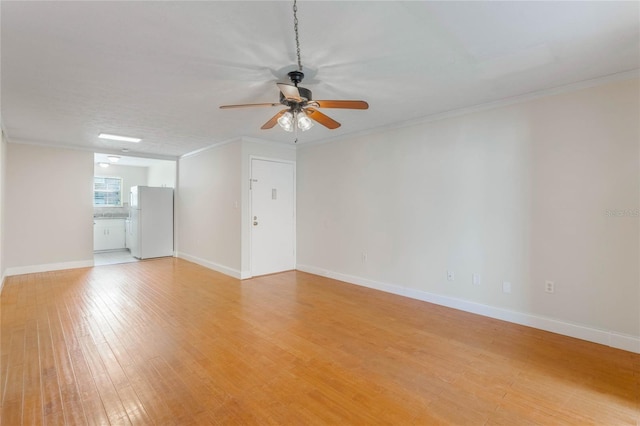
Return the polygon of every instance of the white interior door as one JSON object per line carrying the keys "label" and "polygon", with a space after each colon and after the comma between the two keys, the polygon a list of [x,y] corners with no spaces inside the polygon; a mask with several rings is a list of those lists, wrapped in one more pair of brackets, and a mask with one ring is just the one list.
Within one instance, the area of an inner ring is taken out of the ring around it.
{"label": "white interior door", "polygon": [[251,275],[255,276],[295,269],[295,184],[294,165],[290,163],[257,159],[251,159]]}

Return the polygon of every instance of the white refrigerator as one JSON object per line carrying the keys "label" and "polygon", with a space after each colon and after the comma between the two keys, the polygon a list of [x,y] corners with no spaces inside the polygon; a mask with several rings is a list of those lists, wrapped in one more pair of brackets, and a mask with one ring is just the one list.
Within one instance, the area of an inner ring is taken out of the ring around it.
{"label": "white refrigerator", "polygon": [[173,188],[141,186],[131,187],[130,200],[130,217],[131,235],[130,248],[132,256],[140,259],[144,259],[169,256],[173,256],[174,244],[174,197]]}

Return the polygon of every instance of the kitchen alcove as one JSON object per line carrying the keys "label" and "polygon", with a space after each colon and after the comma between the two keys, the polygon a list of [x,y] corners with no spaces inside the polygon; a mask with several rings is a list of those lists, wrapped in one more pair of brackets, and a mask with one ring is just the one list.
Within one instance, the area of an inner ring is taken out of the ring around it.
{"label": "kitchen alcove", "polygon": [[[94,153],[94,179],[93,208],[94,262],[96,266],[138,261],[130,253],[131,235],[129,227],[130,223],[129,196],[131,187],[138,186],[149,186],[175,188],[176,184],[176,160],[158,159],[116,155],[111,153]],[[109,192],[108,197],[99,191]]]}

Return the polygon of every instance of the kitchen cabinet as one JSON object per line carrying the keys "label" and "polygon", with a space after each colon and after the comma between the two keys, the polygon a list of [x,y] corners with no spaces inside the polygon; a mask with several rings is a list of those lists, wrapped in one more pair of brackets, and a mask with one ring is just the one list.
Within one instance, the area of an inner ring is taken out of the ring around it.
{"label": "kitchen cabinet", "polygon": [[94,219],[94,251],[125,249],[125,219]]}

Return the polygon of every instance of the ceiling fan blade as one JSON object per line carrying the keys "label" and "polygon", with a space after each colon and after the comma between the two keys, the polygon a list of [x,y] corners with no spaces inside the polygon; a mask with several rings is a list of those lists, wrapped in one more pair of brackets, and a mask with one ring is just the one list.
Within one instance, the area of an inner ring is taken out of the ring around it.
{"label": "ceiling fan blade", "polygon": [[258,103],[254,104],[247,104],[227,105],[223,105],[218,108],[222,109],[242,108],[249,107],[266,107],[279,106],[282,104],[278,103]]}
{"label": "ceiling fan blade", "polygon": [[288,111],[288,109],[283,109],[275,115],[260,128],[263,129],[270,129],[274,127],[277,122],[277,121],[284,113]]}
{"label": "ceiling fan blade", "polygon": [[326,127],[330,129],[335,129],[341,126],[341,124],[324,114],[317,110],[313,108],[306,108],[305,111],[308,117],[312,119]]}
{"label": "ceiling fan blade", "polygon": [[323,108],[331,108],[354,109],[359,109],[364,110],[370,108],[367,102],[359,100],[314,100],[313,103],[318,105],[318,107]]}
{"label": "ceiling fan blade", "polygon": [[277,83],[278,88],[286,99],[292,99],[298,101],[302,101],[299,90],[298,89],[295,85],[283,83]]}

